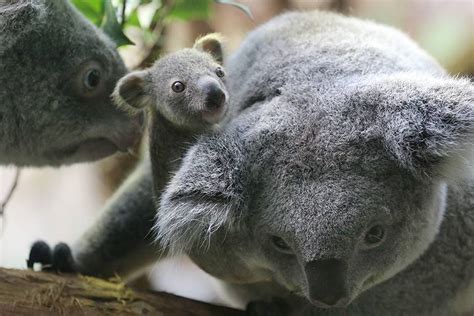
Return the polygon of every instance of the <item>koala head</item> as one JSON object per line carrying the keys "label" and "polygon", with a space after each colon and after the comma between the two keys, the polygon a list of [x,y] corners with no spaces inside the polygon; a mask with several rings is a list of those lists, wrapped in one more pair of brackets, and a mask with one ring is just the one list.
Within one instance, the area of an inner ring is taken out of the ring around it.
{"label": "koala head", "polygon": [[0,80],[2,87],[0,94],[0,163],[37,166],[48,165],[56,165],[95,160],[112,154],[119,150],[125,151],[137,142],[141,133],[142,117],[133,117],[113,104],[110,96],[117,81],[126,73],[126,69],[116,50],[116,45],[99,30],[85,19],[67,0],[26,0],[14,1],[8,0],[0,4],[0,40],[2,44],[0,51]]}
{"label": "koala head", "polygon": [[203,269],[224,280],[243,283],[274,280],[294,294],[306,297],[313,304],[320,307],[345,306],[366,290],[398,273],[421,255],[435,238],[445,210],[446,183],[465,173],[470,164],[469,153],[473,149],[474,125],[474,87],[467,81],[408,74],[360,78],[326,93],[307,86],[281,86],[282,93],[244,111],[217,134],[208,136],[192,148],[162,197],[155,227],[158,239],[173,252],[186,251]]}
{"label": "koala head", "polygon": [[222,66],[223,54],[220,36],[214,34],[210,34],[196,41],[193,49],[184,49],[159,59],[150,69],[134,72],[121,79],[114,93],[116,103],[132,111],[146,107],[153,112],[157,111],[167,119],[178,126],[191,129],[204,128],[217,123],[223,118],[227,110],[226,100],[228,99],[224,82],[225,74]]}

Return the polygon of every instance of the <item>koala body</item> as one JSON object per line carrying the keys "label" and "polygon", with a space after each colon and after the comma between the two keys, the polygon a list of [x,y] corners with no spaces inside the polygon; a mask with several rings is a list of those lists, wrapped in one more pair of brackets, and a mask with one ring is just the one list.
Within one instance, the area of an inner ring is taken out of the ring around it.
{"label": "koala body", "polygon": [[160,195],[169,179],[170,171],[176,169],[179,161],[188,146],[194,142],[197,136],[213,131],[225,116],[227,112],[227,92],[223,82],[225,74],[221,66],[222,58],[222,51],[221,40],[218,34],[210,34],[197,40],[193,48],[181,50],[163,57],[156,61],[150,69],[133,72],[120,80],[114,94],[114,98],[117,104],[127,110],[133,112],[144,108],[148,110],[150,121],[150,156],[156,196]]}
{"label": "koala body", "polygon": [[126,73],[126,69],[111,40],[89,22],[66,0],[25,0],[15,1],[8,0],[0,2],[0,164],[12,164],[20,166],[36,166],[68,164],[99,159],[119,151],[125,151],[137,142],[141,133],[141,121],[139,117],[132,118],[113,104],[110,97],[117,80]]}
{"label": "koala body", "polygon": [[[282,314],[347,315],[454,315],[473,312],[474,258],[474,196],[472,175],[467,172],[472,163],[474,120],[474,89],[470,81],[451,78],[428,56],[404,35],[388,27],[327,13],[288,13],[273,20],[251,33],[226,65],[232,108],[238,113],[220,133],[203,138],[191,148],[161,199],[155,230],[162,245],[174,253],[186,252],[205,271],[229,283],[242,284],[247,294],[254,293],[252,299],[278,297],[287,303],[288,309],[279,308]],[[252,307],[258,315],[258,304]]]}
{"label": "koala body", "polygon": [[[473,312],[474,256],[474,193],[471,173],[474,120],[474,89],[469,81],[449,77],[436,62],[401,33],[381,25],[328,13],[285,13],[252,32],[226,65],[230,100],[230,119],[219,131],[202,136],[189,149],[163,194],[155,192],[158,209],[154,228],[159,244],[143,250],[141,254],[132,250],[148,232],[141,231],[149,222],[152,205],[149,189],[152,181],[144,166],[108,207],[110,226],[96,230],[81,241],[88,246],[73,248],[74,261],[86,255],[96,261],[90,264],[82,262],[80,271],[98,275],[110,275],[114,271],[127,273],[163,254],[186,253],[204,270],[225,282],[228,290],[248,301],[261,301],[249,305],[250,315],[461,315]],[[125,269],[117,267],[125,257],[135,261]],[[127,240],[128,244],[117,249],[110,240]]]}

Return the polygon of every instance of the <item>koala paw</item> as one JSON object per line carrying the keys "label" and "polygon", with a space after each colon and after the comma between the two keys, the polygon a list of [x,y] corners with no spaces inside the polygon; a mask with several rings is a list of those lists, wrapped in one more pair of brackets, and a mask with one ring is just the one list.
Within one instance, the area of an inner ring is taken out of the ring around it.
{"label": "koala paw", "polygon": [[53,253],[53,265],[56,271],[66,273],[72,273],[76,272],[74,265],[74,261],[70,247],[65,243],[60,243],[55,246]]}
{"label": "koala paw", "polygon": [[255,301],[249,303],[246,308],[246,316],[282,316],[288,315],[287,310],[282,304],[276,303],[272,303],[261,301]]}
{"label": "koala paw", "polygon": [[71,249],[68,245],[64,243],[60,243],[55,246],[52,251],[50,247],[46,242],[42,241],[36,241],[31,248],[29,256],[27,260],[27,267],[31,269],[34,268],[34,263],[41,263],[43,271],[53,271],[65,273],[72,273],[76,272],[74,265],[74,261],[72,255]]}
{"label": "koala paw", "polygon": [[51,269],[53,265],[52,262],[53,258],[51,249],[47,243],[43,241],[36,241],[32,246],[30,250],[29,258],[27,260],[27,266],[29,269],[33,269],[35,263],[41,263],[43,270],[47,270]]}

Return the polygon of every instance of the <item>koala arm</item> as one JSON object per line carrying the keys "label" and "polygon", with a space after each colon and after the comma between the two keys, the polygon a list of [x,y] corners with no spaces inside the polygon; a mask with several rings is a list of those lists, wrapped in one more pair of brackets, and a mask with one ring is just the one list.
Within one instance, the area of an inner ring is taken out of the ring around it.
{"label": "koala arm", "polygon": [[124,278],[129,277],[132,272],[137,271],[158,259],[161,254],[160,248],[153,243],[153,236],[150,232],[154,222],[155,210],[152,194],[152,181],[150,161],[145,159],[134,172],[114,195],[101,213],[96,221],[71,248],[63,243],[56,246],[52,253],[48,254],[49,247],[42,242],[36,242],[33,246],[30,253],[29,266],[38,261],[44,264],[52,261],[53,269],[65,272],[78,272],[83,274],[104,277],[109,277],[117,274]]}
{"label": "koala arm", "polygon": [[149,233],[154,222],[155,210],[152,194],[152,180],[149,161],[142,163],[115,194],[105,208],[100,217],[94,224],[79,240],[72,248],[72,255],[74,259],[75,270],[83,274],[107,277],[118,274],[124,277],[129,276],[131,272],[135,271],[150,264],[160,256],[160,250],[153,242],[153,236]]}

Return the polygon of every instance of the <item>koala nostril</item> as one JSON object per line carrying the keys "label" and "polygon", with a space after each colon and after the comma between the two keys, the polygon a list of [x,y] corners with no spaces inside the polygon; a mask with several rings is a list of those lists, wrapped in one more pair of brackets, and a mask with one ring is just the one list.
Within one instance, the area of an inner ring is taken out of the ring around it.
{"label": "koala nostril", "polygon": [[332,306],[336,305],[341,299],[344,295],[340,294],[331,293],[327,293],[327,294],[318,299],[317,301],[326,304],[324,305]]}

